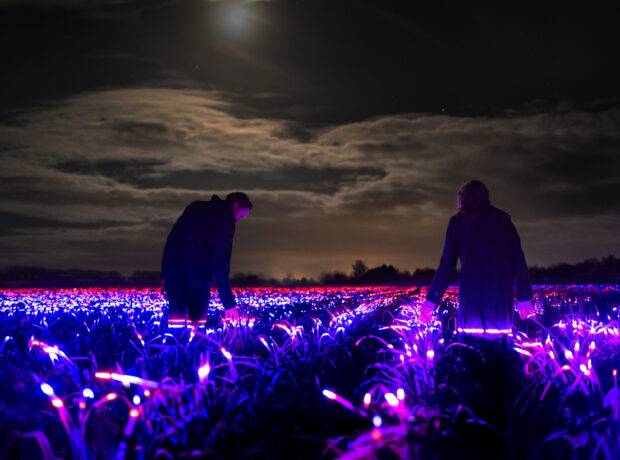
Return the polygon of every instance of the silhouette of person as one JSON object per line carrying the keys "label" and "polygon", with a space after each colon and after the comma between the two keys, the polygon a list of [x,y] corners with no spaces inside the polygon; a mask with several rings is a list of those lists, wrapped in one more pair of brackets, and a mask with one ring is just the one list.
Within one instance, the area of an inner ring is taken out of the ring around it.
{"label": "silhouette of person", "polygon": [[215,279],[221,302],[226,310],[224,316],[235,324],[239,322],[239,314],[229,280],[230,263],[232,244],[236,224],[249,213],[253,206],[246,193],[236,192],[226,196],[225,200],[221,200],[217,195],[213,195],[210,201],[196,201],[189,204],[174,225],[167,238],[163,254],[161,271],[162,283],[169,301],[171,319],[189,319],[193,324],[205,315],[209,303],[212,279]]}
{"label": "silhouette of person", "polygon": [[532,313],[532,293],[527,266],[518,234],[507,213],[491,205],[487,187],[480,181],[474,180],[465,184],[458,192],[457,205],[458,211],[449,221],[440,263],[421,308],[421,320],[427,321],[434,308],[440,303],[456,266],[457,259],[460,259],[458,325],[459,332],[474,334],[503,333],[510,332],[516,284],[517,307],[522,318]]}

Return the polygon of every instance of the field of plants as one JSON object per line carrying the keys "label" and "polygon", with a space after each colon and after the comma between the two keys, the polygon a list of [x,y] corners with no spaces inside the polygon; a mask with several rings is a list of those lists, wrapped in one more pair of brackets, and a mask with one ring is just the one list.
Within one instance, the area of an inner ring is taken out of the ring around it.
{"label": "field of plants", "polygon": [[399,458],[620,459],[620,396],[617,383],[620,354],[618,315],[620,285],[535,286],[536,317],[515,321],[514,333],[488,341],[455,332],[457,290],[451,287],[436,318],[426,325],[418,322],[419,309],[427,288],[411,286],[235,289],[235,293],[244,313],[241,324],[221,324],[221,307],[215,293],[206,320],[195,328],[168,321],[167,302],[159,289],[0,290],[0,458],[127,459],[217,458],[230,459],[288,458],[393,459]]}

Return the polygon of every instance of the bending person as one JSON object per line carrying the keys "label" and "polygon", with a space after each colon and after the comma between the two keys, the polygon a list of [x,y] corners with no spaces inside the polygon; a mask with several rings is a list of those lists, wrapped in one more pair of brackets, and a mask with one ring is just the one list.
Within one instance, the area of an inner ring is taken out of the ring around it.
{"label": "bending person", "polygon": [[440,304],[456,266],[457,259],[460,259],[458,326],[459,333],[510,333],[515,291],[520,315],[526,318],[532,311],[531,299],[532,293],[528,271],[519,236],[507,213],[491,205],[487,188],[482,182],[475,180],[467,183],[458,192],[457,206],[458,212],[449,221],[440,263],[421,309],[421,320],[427,321],[434,308]]}
{"label": "bending person", "polygon": [[167,238],[162,259],[162,284],[168,298],[170,307],[170,319],[189,319],[193,324],[205,315],[209,303],[212,279],[215,279],[221,302],[226,310],[225,317],[235,322],[239,322],[239,314],[229,280],[230,263],[232,244],[236,224],[249,213],[253,206],[246,193],[236,192],[228,195],[224,201],[214,194],[210,201],[197,201],[190,203],[176,222]]}

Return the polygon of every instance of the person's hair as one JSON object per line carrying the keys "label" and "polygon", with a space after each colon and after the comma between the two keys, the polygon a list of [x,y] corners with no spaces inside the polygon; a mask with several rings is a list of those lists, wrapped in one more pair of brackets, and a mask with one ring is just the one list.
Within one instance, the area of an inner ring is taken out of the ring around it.
{"label": "person's hair", "polygon": [[234,192],[227,195],[225,199],[229,206],[231,206],[236,202],[240,208],[245,209],[252,209],[253,205],[250,200],[246,193],[240,192]]}
{"label": "person's hair", "polygon": [[476,180],[472,180],[461,187],[457,195],[457,211],[469,219],[474,219],[477,215],[481,206],[490,205],[489,190],[481,181]]}

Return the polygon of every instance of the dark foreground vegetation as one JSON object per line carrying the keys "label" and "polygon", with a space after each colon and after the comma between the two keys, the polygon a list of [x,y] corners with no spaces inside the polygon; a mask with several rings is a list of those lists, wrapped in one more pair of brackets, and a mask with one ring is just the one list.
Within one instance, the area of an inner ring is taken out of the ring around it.
{"label": "dark foreground vegetation", "polygon": [[242,326],[220,326],[218,306],[212,304],[207,321],[195,330],[166,323],[166,302],[157,289],[0,290],[0,457],[5,458],[266,458],[297,458],[387,459],[400,458],[467,459],[482,458],[589,459],[620,458],[620,399],[617,386],[617,370],[620,365],[618,318],[620,286],[536,286],[537,317],[520,322],[509,341],[486,342],[453,334],[456,290],[451,290],[434,325],[418,324],[418,306],[425,296],[424,288],[395,286],[237,290],[238,300],[248,308]]}

